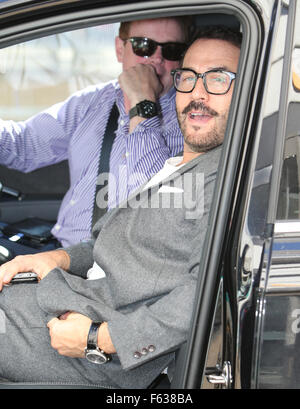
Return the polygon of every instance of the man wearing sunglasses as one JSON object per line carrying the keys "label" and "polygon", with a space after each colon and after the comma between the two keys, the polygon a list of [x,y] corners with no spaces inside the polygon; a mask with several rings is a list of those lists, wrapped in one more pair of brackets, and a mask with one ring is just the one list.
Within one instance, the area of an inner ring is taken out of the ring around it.
{"label": "man wearing sunglasses", "polygon": [[[0,307],[7,315],[7,332],[0,336],[0,376],[21,382],[28,381],[85,384],[91,383],[106,388],[146,388],[163,369],[172,364],[175,350],[187,340],[192,312],[201,254],[207,226],[223,139],[239,61],[241,34],[229,30],[210,29],[203,32],[187,51],[181,69],[172,73],[177,90],[176,103],[179,122],[184,134],[184,157],[169,158],[163,169],[123,205],[102,217],[94,227],[94,241],[83,243],[65,250],[56,250],[42,255],[24,256],[0,267],[0,283],[9,283],[13,275],[26,265],[27,271],[34,269],[37,258],[44,257],[44,265],[38,272],[42,281],[36,285],[13,285],[0,293]],[[179,206],[176,200],[189,192],[199,198],[190,209],[185,201]],[[87,271],[96,261],[98,276],[93,276]],[[191,215],[203,201],[203,210]],[[170,199],[168,207],[164,206],[163,195]],[[197,182],[198,175],[204,175],[203,184]],[[50,339],[46,326],[46,322],[50,332]]]}
{"label": "man wearing sunglasses", "polygon": [[[187,28],[183,26],[184,21],[179,19],[160,19],[158,20],[150,20],[138,21],[121,25],[119,35],[116,39],[116,51],[118,60],[123,66],[123,71],[119,78],[120,85],[123,91],[125,107],[129,112],[131,118],[130,125],[131,132],[137,125],[145,120],[147,116],[143,109],[146,109],[140,103],[146,99],[149,112],[157,113],[159,98],[169,92],[172,86],[172,80],[169,75],[172,69],[177,68],[187,46]],[[171,101],[170,96],[165,100]],[[139,115],[137,112],[138,107]]]}
{"label": "man wearing sunglasses", "polygon": [[[113,81],[105,85],[92,86],[71,96],[67,101],[56,105],[24,122],[0,121],[0,136],[1,140],[0,163],[23,172],[27,172],[68,159],[69,163],[71,185],[62,202],[56,223],[51,232],[63,246],[74,244],[90,237],[94,210],[97,206],[110,209],[114,207],[159,170],[167,158],[175,155],[183,150],[183,139],[175,116],[175,92],[172,86],[171,70],[179,67],[179,63],[188,40],[188,26],[185,18],[161,18],[120,24],[120,35],[116,40],[116,52],[118,60],[123,66],[123,71],[118,81]],[[110,114],[115,103],[118,115],[116,131],[108,136],[109,140],[115,135],[111,150],[109,162],[109,175],[106,169],[103,182],[108,182],[108,194],[103,201],[95,206],[95,192],[99,170],[103,160],[100,156],[103,150],[108,157],[107,150],[103,148],[103,141]]]}

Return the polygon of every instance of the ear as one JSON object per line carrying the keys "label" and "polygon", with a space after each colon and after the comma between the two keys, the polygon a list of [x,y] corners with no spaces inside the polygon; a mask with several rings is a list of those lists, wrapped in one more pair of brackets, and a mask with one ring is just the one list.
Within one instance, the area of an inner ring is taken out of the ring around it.
{"label": "ear", "polygon": [[120,37],[116,37],[115,40],[115,46],[116,56],[119,63],[123,63],[124,47],[124,42]]}

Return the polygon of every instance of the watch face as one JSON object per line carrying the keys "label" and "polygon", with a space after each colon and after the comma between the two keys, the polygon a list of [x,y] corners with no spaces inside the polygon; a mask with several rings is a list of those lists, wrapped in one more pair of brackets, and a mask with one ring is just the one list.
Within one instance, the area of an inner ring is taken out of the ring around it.
{"label": "watch face", "polygon": [[142,111],[143,116],[148,118],[148,117],[150,118],[156,115],[157,113],[157,108],[155,103],[150,101],[143,101],[140,103],[140,107]]}
{"label": "watch face", "polygon": [[86,359],[93,363],[98,364],[102,364],[107,362],[108,360],[106,356],[102,353],[100,351],[94,350],[90,350],[86,352]]}

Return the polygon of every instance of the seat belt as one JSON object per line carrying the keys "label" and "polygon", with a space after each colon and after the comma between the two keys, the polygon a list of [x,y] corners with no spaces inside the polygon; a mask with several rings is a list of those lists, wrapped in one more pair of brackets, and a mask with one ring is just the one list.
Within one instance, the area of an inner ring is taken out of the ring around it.
{"label": "seat belt", "polygon": [[[109,174],[109,166],[110,158],[112,147],[115,137],[115,132],[118,126],[118,122],[119,112],[115,102],[110,113],[105,132],[103,139],[102,145],[99,162],[97,181],[100,174],[105,173]],[[92,226],[105,214],[107,210],[107,206],[104,208],[100,208],[97,204],[97,195],[99,191],[107,186],[108,182],[106,179],[103,185],[96,184],[95,196],[93,213],[92,220]],[[108,192],[106,195],[106,204],[108,197]]]}

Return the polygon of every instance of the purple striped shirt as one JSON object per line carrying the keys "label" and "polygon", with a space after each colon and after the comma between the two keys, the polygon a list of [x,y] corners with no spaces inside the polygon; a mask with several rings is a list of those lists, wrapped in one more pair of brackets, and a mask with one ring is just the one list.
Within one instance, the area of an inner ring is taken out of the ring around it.
{"label": "purple striped shirt", "polygon": [[0,163],[8,167],[27,172],[68,159],[70,170],[70,187],[62,201],[57,220],[52,232],[65,247],[89,238],[90,234],[100,153],[105,129],[113,103],[116,102],[120,113],[118,127],[110,158],[109,193],[109,208],[113,207],[160,170],[167,159],[183,150],[183,138],[177,122],[175,107],[175,93],[173,89],[159,100],[162,116],[147,119],[139,124],[133,132],[129,134],[129,117],[125,112],[123,94],[116,80],[104,85],[91,86],[73,95],[64,102],[57,104],[46,110],[23,122],[4,121],[0,120],[1,133]]}

